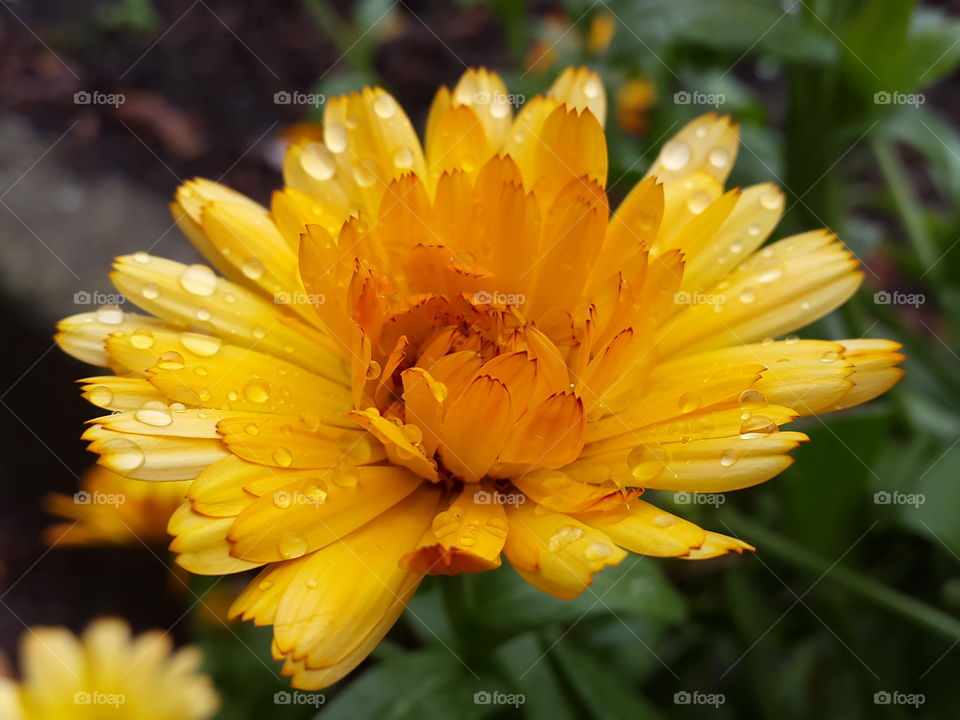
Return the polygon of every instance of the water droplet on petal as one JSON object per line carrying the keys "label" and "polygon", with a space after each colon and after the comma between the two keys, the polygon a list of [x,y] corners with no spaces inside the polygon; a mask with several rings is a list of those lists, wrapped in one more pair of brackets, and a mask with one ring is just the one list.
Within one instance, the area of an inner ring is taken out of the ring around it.
{"label": "water droplet on petal", "polygon": [[258,584],[257,589],[262,592],[266,592],[268,590],[273,587],[273,583],[269,580],[265,579]]}
{"label": "water droplet on petal", "polygon": [[346,489],[352,489],[357,487],[359,483],[359,480],[356,472],[349,468],[339,468],[332,473],[332,481],[339,487]]}
{"label": "water droplet on petal", "polygon": [[171,424],[173,421],[172,413],[166,404],[157,400],[153,400],[145,403],[136,411],[135,418],[142,423],[157,427],[163,427]]}
{"label": "water droplet on petal", "polygon": [[204,334],[188,332],[183,332],[181,335],[181,342],[185,348],[197,355],[203,357],[208,357],[216,354],[220,349],[222,345],[222,339],[218,337]]}
{"label": "water droplet on petal", "polygon": [[721,466],[725,467],[729,467],[733,465],[737,460],[737,455],[735,451],[729,449],[724,451],[721,455],[720,462]]}
{"label": "water droplet on petal", "polygon": [[651,480],[659,476],[665,469],[669,461],[669,456],[666,450],[658,443],[647,445],[641,444],[631,450],[627,458],[627,464],[634,478],[642,482]]}
{"label": "water droplet on petal", "polygon": [[396,104],[392,97],[386,93],[380,91],[374,101],[373,105],[375,113],[382,119],[388,119],[396,113]]}
{"label": "water droplet on petal", "polygon": [[280,447],[274,450],[272,454],[273,459],[276,464],[282,467],[290,467],[293,459],[292,454],[288,448]]}
{"label": "water droplet on petal", "polygon": [[98,308],[97,313],[97,320],[101,323],[111,325],[117,325],[122,323],[124,318],[124,312],[118,305],[106,305]]}
{"label": "water droplet on petal", "polygon": [[244,429],[246,433],[252,436],[255,436],[259,434],[260,430],[259,426],[253,423],[249,423],[245,425]]}
{"label": "water droplet on petal", "polygon": [[154,345],[154,337],[151,331],[144,328],[138,328],[130,337],[130,341],[132,346],[137,349],[144,350],[148,349]]}
{"label": "water droplet on petal", "polygon": [[725,148],[720,147],[712,150],[709,154],[708,159],[711,165],[719,169],[726,168],[730,161],[730,152]]}
{"label": "water droplet on petal", "polygon": [[678,400],[678,403],[681,413],[689,413],[698,409],[702,403],[702,399],[699,394],[690,392],[681,394]]}
{"label": "water droplet on petal", "polygon": [[840,358],[840,353],[836,351],[831,350],[823,353],[820,358],[821,362],[826,363],[830,363],[834,362]]}
{"label": "water droplet on petal", "polygon": [[373,161],[367,160],[357,161],[353,166],[353,174],[355,182],[361,187],[370,187],[377,181],[377,166]]}
{"label": "water droplet on petal", "polygon": [[778,432],[778,427],[770,418],[762,416],[752,416],[742,422],[740,429],[740,435],[742,439],[750,439]]}
{"label": "water droplet on petal", "polygon": [[760,202],[763,207],[769,210],[777,210],[782,206],[783,196],[778,191],[772,190],[768,190],[761,198]]}
{"label": "water droplet on petal", "polygon": [[104,442],[99,451],[101,455],[101,464],[120,475],[132,472],[141,467],[145,461],[145,456],[141,447],[131,439],[119,437],[121,438],[112,438]]}
{"label": "water droplet on petal", "polygon": [[595,542],[588,545],[584,552],[584,556],[587,560],[594,561],[601,561],[610,557],[613,553],[613,548],[610,544],[602,542]]}
{"label": "water droplet on petal", "polygon": [[293,559],[298,558],[304,555],[308,549],[308,545],[306,537],[300,533],[290,532],[282,536],[278,545],[278,551],[283,558],[288,559]]}
{"label": "water droplet on petal", "polygon": [[393,158],[394,165],[401,170],[409,169],[413,167],[415,159],[413,151],[407,147],[400,147],[395,152]]}
{"label": "water droplet on petal", "polygon": [[689,197],[687,205],[690,212],[696,215],[701,214],[711,203],[711,198],[706,192],[698,192]]}
{"label": "water droplet on petal", "polygon": [[459,510],[447,510],[439,513],[435,516],[432,522],[432,528],[438,539],[448,536],[459,530],[462,524],[461,514]]}
{"label": "water droplet on petal", "polygon": [[672,139],[666,144],[661,152],[660,159],[664,167],[668,170],[677,171],[682,169],[688,164],[691,154],[691,150],[689,145],[685,141],[677,139]]}
{"label": "water droplet on petal", "polygon": [[320,181],[328,180],[334,176],[337,166],[336,160],[330,149],[320,143],[310,143],[304,147],[301,156],[301,163],[305,171],[312,177]]}
{"label": "water droplet on petal", "polygon": [[166,351],[160,355],[157,365],[160,369],[167,370],[180,370],[184,368],[184,358],[179,352],[173,351]]}
{"label": "water droplet on petal", "polygon": [[572,543],[582,538],[584,532],[581,527],[573,525],[565,525],[556,531],[551,537],[548,542],[548,547],[551,552],[557,552]]}
{"label": "water droplet on petal", "polygon": [[217,279],[215,274],[211,268],[205,265],[197,264],[189,266],[185,269],[180,278],[180,284],[184,289],[193,294],[200,296],[209,296],[213,294],[216,288]]}
{"label": "water droplet on petal", "polygon": [[88,393],[88,398],[91,403],[100,406],[106,406],[112,403],[113,399],[113,392],[107,387],[102,385],[91,387]]}
{"label": "water droplet on petal", "polygon": [[256,378],[247,382],[244,387],[244,394],[249,401],[259,403],[264,403],[269,399],[270,391],[269,385],[266,381]]}
{"label": "water droplet on petal", "polygon": [[255,257],[249,257],[243,261],[241,268],[244,275],[251,280],[256,280],[262,277],[265,271],[265,267],[262,261]]}
{"label": "water droplet on petal", "polygon": [[137,251],[133,256],[134,261],[140,264],[144,264],[145,265],[150,263],[150,257],[147,253],[142,251]]}
{"label": "water droplet on petal", "polygon": [[739,299],[741,303],[748,304],[754,302],[756,299],[757,295],[756,291],[751,288],[744,288],[739,295]]}
{"label": "water droplet on petal", "polygon": [[366,371],[366,375],[367,379],[375,379],[379,377],[381,372],[381,367],[379,363],[375,360],[370,362],[368,366]]}
{"label": "water droplet on petal", "polygon": [[762,393],[754,389],[746,389],[739,395],[738,403],[741,408],[747,405],[766,405],[766,398]]}
{"label": "water droplet on petal", "polygon": [[665,528],[672,526],[676,523],[676,519],[674,516],[667,514],[661,514],[653,519],[653,524],[658,527]]}
{"label": "water droplet on petal", "polygon": [[158,286],[152,282],[148,282],[143,287],[141,291],[144,298],[148,300],[154,300],[160,297],[160,291]]}
{"label": "water droplet on petal", "polygon": [[334,123],[326,126],[324,130],[324,140],[328,148],[334,153],[338,154],[344,152],[347,148],[347,136],[346,129],[340,124]]}

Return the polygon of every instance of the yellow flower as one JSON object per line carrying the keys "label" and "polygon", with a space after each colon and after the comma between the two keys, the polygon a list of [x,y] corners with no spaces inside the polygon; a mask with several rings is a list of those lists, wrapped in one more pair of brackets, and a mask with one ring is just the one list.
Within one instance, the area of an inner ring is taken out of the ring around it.
{"label": "yellow flower", "polygon": [[172,642],[162,631],[151,631],[133,638],[126,623],[120,619],[104,618],[92,622],[80,640],[64,627],[37,627],[26,629],[21,642],[21,683],[0,678],[0,716],[6,720],[49,720],[111,718],[127,720],[200,720],[211,717],[220,704],[209,678],[197,672],[202,658],[196,648],[183,648],[171,654]]}
{"label": "yellow flower", "polygon": [[590,584],[594,573],[634,552],[699,560],[750,546],[697,526],[638,499],[644,488],[691,492],[724,492],[762,483],[791,464],[787,453],[807,436],[778,428],[796,418],[862,403],[889,388],[900,377],[898,345],[884,340],[774,340],[828,313],[852,294],[862,279],[849,252],[827,231],[806,232],[760,248],[781,217],[784,195],[771,183],[723,192],[737,149],[737,129],[726,117],[701,116],[666,145],[647,176],[609,218],[603,86],[594,72],[564,71],[547,95],[531,98],[515,118],[504,83],[487,70],[468,71],[452,91],[441,88],[430,111],[423,148],[401,107],[382,89],[367,89],[326,103],[324,142],[295,141],[284,158],[285,187],[274,194],[268,209],[218,184],[198,179],[179,188],[172,211],[184,232],[222,274],[140,253],[117,260],[113,279],[119,290],[154,317],[108,308],[62,321],[58,340],[69,353],[117,372],[91,381],[110,391],[115,414],[96,420],[85,436],[104,465],[133,479],[195,480],[170,525],[179,564],[195,573],[220,574],[264,568],[233,605],[232,614],[274,626],[274,653],[297,688],[318,688],[337,681],[363,660],[393,624],[425,573],[476,572],[500,566],[502,554],[528,582],[560,598],[574,597]]}
{"label": "yellow flower", "polygon": [[648,124],[647,111],[656,104],[656,90],[652,83],[645,78],[639,77],[628,80],[621,85],[617,93],[617,120],[620,127],[627,132],[633,134],[640,134],[646,131]]}
{"label": "yellow flower", "polygon": [[171,516],[183,501],[190,482],[132,482],[102,466],[95,466],[84,473],[79,491],[72,496],[56,493],[47,494],[45,508],[51,513],[67,520],[47,528],[43,535],[50,546],[115,544],[125,545],[164,544],[169,541],[167,525]]}

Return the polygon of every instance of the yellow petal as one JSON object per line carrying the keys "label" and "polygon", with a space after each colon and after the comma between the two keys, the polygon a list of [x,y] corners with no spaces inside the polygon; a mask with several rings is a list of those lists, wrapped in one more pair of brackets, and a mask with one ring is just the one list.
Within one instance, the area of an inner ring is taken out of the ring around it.
{"label": "yellow petal", "polygon": [[732,122],[728,116],[718,117],[713,113],[707,113],[690,122],[665,144],[658,157],[648,172],[647,176],[655,176],[664,182],[679,180],[696,171],[704,171],[716,178],[721,184],[725,182],[734,164],[738,147],[738,126]]}
{"label": "yellow petal", "polygon": [[586,67],[568,67],[560,75],[548,91],[548,96],[579,111],[587,109],[593,113],[601,126],[605,123],[607,102],[605,90],[600,75]]}
{"label": "yellow petal", "polygon": [[626,555],[607,535],[565,514],[536,510],[533,503],[507,506],[508,534],[504,551],[513,566],[522,577],[536,587],[558,598],[569,599],[579,594],[591,584],[595,573],[610,565],[617,565]]}

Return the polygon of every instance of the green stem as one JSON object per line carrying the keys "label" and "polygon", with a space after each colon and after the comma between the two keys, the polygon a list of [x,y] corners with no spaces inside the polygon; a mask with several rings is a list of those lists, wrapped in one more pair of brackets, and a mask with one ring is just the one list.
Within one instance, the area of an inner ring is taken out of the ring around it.
{"label": "green stem", "polygon": [[952,640],[960,640],[960,619],[850,570],[836,565],[731,510],[728,517],[733,528],[754,540],[766,551],[795,566],[842,587],[851,592],[912,622],[943,635]]}
{"label": "green stem", "polygon": [[909,239],[921,262],[936,282],[940,277],[936,246],[925,224],[921,208],[914,196],[904,170],[889,141],[873,140],[872,147],[880,169],[888,186]]}

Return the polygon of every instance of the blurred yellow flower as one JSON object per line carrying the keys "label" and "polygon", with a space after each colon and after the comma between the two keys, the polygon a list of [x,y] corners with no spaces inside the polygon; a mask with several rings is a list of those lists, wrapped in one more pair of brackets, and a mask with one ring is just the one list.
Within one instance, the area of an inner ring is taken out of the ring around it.
{"label": "blurred yellow flower", "polygon": [[21,637],[21,682],[0,678],[0,718],[7,720],[97,720],[111,718],[122,720],[201,720],[213,716],[220,704],[209,677],[198,673],[202,657],[197,649],[190,647],[173,652],[170,638],[162,631],[151,631],[133,638],[127,624],[120,619],[104,618],[92,622],[80,639],[64,627],[29,627]]}
{"label": "blurred yellow flower", "polygon": [[119,544],[123,545],[166,544],[170,538],[166,528],[171,515],[183,502],[189,482],[170,482],[158,483],[129,480],[101,466],[95,466],[84,474],[79,491],[72,496],[56,493],[49,494],[45,501],[46,510],[68,521],[48,527],[44,534],[45,542],[50,545],[82,545]]}
{"label": "blurred yellow flower", "polygon": [[597,54],[602,53],[608,49],[613,39],[616,29],[616,19],[611,13],[602,11],[595,14],[591,20],[587,42],[587,49],[591,52]]}
{"label": "blurred yellow flower", "polygon": [[645,78],[634,78],[624,83],[618,88],[616,101],[618,125],[625,131],[632,134],[640,134],[646,131],[648,124],[648,111],[656,104],[656,90],[652,83]]}
{"label": "blurred yellow flower", "polygon": [[117,372],[95,379],[114,414],[97,419],[84,435],[104,466],[135,479],[193,482],[170,525],[180,565],[199,574],[221,574],[264,568],[235,603],[231,613],[274,627],[274,653],[297,688],[320,688],[338,680],[360,663],[386,634],[425,575],[476,572],[498,567],[503,554],[526,581],[562,599],[584,592],[597,571],[622,561],[627,551],[699,560],[751,547],[640,501],[644,489],[720,493],[759,484],[786,468],[804,433],[778,430],[795,418],[859,404],[883,392],[899,379],[897,344],[881,340],[772,340],[814,321],[847,300],[862,280],[854,259],[828,231],[813,231],[763,246],[783,213],[784,195],[772,184],[723,191],[738,150],[738,128],[728,119],[706,114],[681,130],[611,218],[607,198],[606,99],[599,76],[571,68],[514,116],[514,98],[493,72],[468,70],[454,89],[440,88],[430,112],[423,146],[398,102],[378,88],[328,100],[322,141],[294,141],[284,160],[285,186],[267,208],[217,183],[196,179],[179,188],[172,211],[184,232],[220,272],[139,253],[116,260],[113,282],[152,317],[108,308],[63,320],[57,339],[74,356]]}

